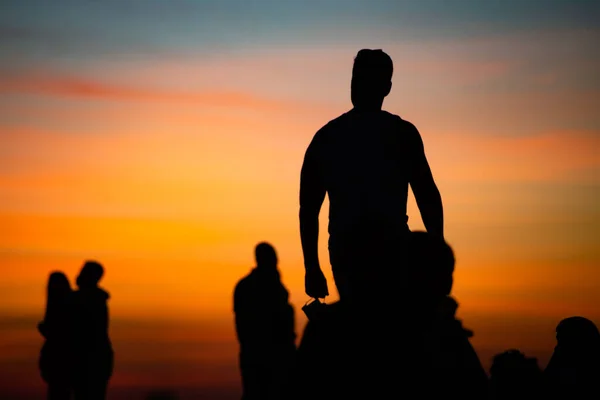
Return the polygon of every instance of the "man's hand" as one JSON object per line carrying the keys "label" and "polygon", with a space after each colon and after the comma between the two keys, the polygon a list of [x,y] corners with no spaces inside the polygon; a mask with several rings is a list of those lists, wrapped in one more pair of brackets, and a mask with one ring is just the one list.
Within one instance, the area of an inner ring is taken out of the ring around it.
{"label": "man's hand", "polygon": [[329,295],[327,282],[325,277],[320,267],[307,267],[305,275],[305,291],[308,296],[316,299],[323,298]]}

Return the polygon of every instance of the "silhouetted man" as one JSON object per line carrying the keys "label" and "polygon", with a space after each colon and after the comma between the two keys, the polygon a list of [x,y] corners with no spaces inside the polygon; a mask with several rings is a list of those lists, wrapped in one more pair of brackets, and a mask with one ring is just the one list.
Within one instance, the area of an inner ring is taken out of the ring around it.
{"label": "silhouetted man", "polygon": [[107,303],[110,294],[97,286],[104,273],[102,265],[94,261],[88,261],[84,265],[76,281],[79,289],[73,293],[73,305],[74,313],[73,317],[75,357],[74,370],[74,392],[76,400],[104,400],[113,368],[113,351],[108,331],[109,325],[109,315]]}
{"label": "silhouetted man", "polygon": [[381,50],[363,50],[359,51],[354,61],[351,86],[352,110],[331,121],[316,133],[306,152],[301,173],[300,196],[300,228],[306,275],[306,293],[313,298],[323,298],[329,294],[326,281],[320,266],[318,256],[319,212],[327,192],[330,202],[329,225],[329,252],[334,278],[341,299],[372,296],[384,292],[381,284],[402,281],[400,277],[391,278],[390,273],[397,269],[395,260],[401,252],[400,247],[408,231],[406,211],[409,184],[413,191],[427,232],[443,237],[443,208],[440,194],[432,176],[425,154],[422,139],[415,126],[397,116],[382,110],[383,99],[390,93],[393,68],[392,59]]}
{"label": "silhouetted man", "polygon": [[235,326],[240,347],[240,365],[243,389],[243,400],[271,400],[284,398],[296,350],[295,343],[294,309],[288,302],[289,293],[280,280],[280,275],[277,267],[278,259],[274,248],[269,243],[260,243],[255,247],[256,267],[237,284],[234,293]]}

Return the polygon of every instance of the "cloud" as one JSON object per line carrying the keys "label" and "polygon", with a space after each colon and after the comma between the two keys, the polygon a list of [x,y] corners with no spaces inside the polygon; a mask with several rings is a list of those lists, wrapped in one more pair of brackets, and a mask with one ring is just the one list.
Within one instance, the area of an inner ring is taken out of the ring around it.
{"label": "cloud", "polygon": [[425,137],[426,150],[435,171],[439,171],[440,178],[448,182],[474,182],[478,181],[502,183],[533,182],[572,182],[586,180],[598,183],[598,179],[585,172],[600,170],[600,157],[597,150],[600,146],[600,131],[574,131],[549,131],[541,134],[524,136],[460,134],[444,134]]}
{"label": "cloud", "polygon": [[231,91],[177,91],[147,87],[110,83],[92,79],[73,76],[53,76],[34,73],[25,75],[11,76],[7,74],[0,75],[0,93],[7,94],[23,93],[82,99],[94,99],[111,101],[184,103],[196,105],[223,107],[233,107],[276,111],[284,109],[291,109],[295,104],[257,96],[251,93]]}

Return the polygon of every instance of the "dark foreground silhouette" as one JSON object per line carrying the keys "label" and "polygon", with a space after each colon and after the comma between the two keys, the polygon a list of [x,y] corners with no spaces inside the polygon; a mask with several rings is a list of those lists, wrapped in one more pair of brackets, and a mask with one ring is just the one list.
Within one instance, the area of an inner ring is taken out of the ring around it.
{"label": "dark foreground silhouette", "polygon": [[542,372],[539,367],[536,359],[527,357],[518,350],[512,349],[495,356],[493,362],[490,372],[491,394],[491,400],[497,400],[512,399],[519,400],[543,398],[542,387]]}
{"label": "dark foreground silhouette", "polygon": [[[421,231],[409,234],[407,256],[403,263],[413,287],[405,293],[395,292],[406,301],[401,304],[380,303],[374,299],[365,299],[366,307],[360,308],[361,314],[355,315],[357,308],[353,303],[350,307],[343,299],[336,303],[324,305],[315,302],[298,351],[298,361],[296,371],[296,398],[342,398],[358,394],[373,399],[399,390],[418,393],[426,399],[453,394],[464,399],[482,399],[487,395],[487,377],[469,340],[472,335],[455,316],[457,304],[449,295],[452,284],[454,261],[452,250],[438,237]],[[310,368],[326,364],[328,368]],[[426,384],[435,380],[439,385]]]}

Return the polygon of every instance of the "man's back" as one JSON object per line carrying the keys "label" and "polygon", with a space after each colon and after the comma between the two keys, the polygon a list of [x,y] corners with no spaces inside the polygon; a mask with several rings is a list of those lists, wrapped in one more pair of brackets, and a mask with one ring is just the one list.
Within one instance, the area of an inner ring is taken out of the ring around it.
{"label": "man's back", "polygon": [[422,144],[419,133],[411,123],[385,111],[369,111],[363,112],[351,110],[330,122],[317,132],[307,151],[302,173],[302,182],[304,186],[305,202],[311,202],[312,194],[324,189],[328,193],[330,202],[329,229],[331,236],[344,235],[370,228],[406,229],[406,207],[409,184],[415,163],[419,156],[419,148]]}
{"label": "man's back", "polygon": [[[356,284],[373,289],[372,284],[364,282],[364,275],[354,273],[366,269],[367,265],[388,268],[402,252],[397,246],[403,242],[408,231],[406,210],[409,184],[415,197],[424,225],[428,232],[443,237],[443,209],[441,197],[428,164],[419,132],[411,123],[382,110],[384,98],[389,94],[392,86],[393,63],[390,57],[381,50],[364,49],[359,51],[354,61],[351,85],[351,97],[353,109],[329,123],[316,134],[306,152],[301,172],[300,195],[300,233],[306,273],[305,284],[306,293],[311,297],[322,298],[328,295],[327,283],[320,266],[318,247],[320,209],[327,193],[330,201],[329,224],[329,253],[338,292],[341,285],[348,289]],[[375,274],[370,274],[374,280],[384,278]],[[352,296],[348,290],[340,298]]]}

